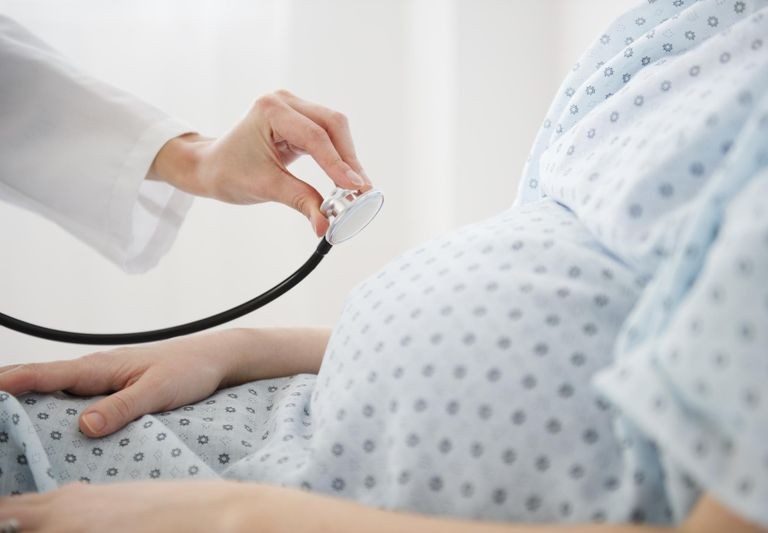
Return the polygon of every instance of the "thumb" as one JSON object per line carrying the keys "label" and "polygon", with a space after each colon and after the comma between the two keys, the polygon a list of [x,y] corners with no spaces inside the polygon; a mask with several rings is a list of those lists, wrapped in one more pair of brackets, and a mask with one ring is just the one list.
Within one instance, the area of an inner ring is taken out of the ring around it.
{"label": "thumb", "polygon": [[145,414],[161,410],[163,398],[158,396],[163,387],[156,384],[152,385],[148,379],[141,378],[132,385],[98,401],[84,411],[80,418],[80,428],[88,437],[99,437],[108,435],[122,428],[127,424]]}
{"label": "thumb", "polygon": [[308,184],[287,172],[283,172],[274,191],[274,200],[290,207],[303,214],[310,222],[316,235],[320,236],[324,234],[328,227],[328,221],[319,209],[322,202],[322,197],[318,191]]}

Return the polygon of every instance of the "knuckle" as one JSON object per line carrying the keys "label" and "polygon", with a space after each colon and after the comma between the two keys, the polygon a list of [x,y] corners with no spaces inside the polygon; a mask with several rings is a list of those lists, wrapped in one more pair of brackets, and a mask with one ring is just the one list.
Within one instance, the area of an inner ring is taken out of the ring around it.
{"label": "knuckle", "polygon": [[297,211],[304,213],[309,212],[305,209],[308,207],[309,197],[303,193],[299,193],[292,196],[290,203],[291,207]]}
{"label": "knuckle", "polygon": [[83,356],[73,361],[72,362],[76,369],[78,377],[76,385],[82,380],[92,380],[94,376],[98,371],[98,370],[104,366],[105,360],[99,356],[88,354],[90,355]]}
{"label": "knuckle", "polygon": [[17,372],[22,372],[33,375],[37,375],[39,373],[41,365],[40,363],[25,363],[21,364]]}
{"label": "knuckle", "polygon": [[21,365],[16,371],[16,376],[22,376],[22,380],[26,383],[29,388],[33,389],[37,387],[43,364],[39,363],[26,363]]}
{"label": "knuckle", "polygon": [[294,96],[291,92],[285,89],[279,89],[274,92],[274,94],[278,97],[283,99],[287,99],[295,97]]}
{"label": "knuckle", "polygon": [[256,111],[266,112],[275,108],[280,103],[280,99],[276,95],[272,94],[268,94],[260,97],[254,102],[253,107]]}
{"label": "knuckle", "polygon": [[305,132],[306,137],[308,142],[317,145],[325,142],[327,135],[325,131],[319,126],[315,124],[311,124],[306,127]]}
{"label": "knuckle", "polygon": [[95,375],[100,371],[98,370],[105,368],[110,362],[108,358],[111,352],[96,352],[82,356],[72,361],[72,364],[76,366],[78,373],[78,377],[76,385],[83,381],[94,380]]}
{"label": "knuckle", "polygon": [[131,347],[121,347],[108,350],[101,350],[84,355],[79,359],[92,363],[96,362],[99,363],[111,360],[127,355]]}
{"label": "knuckle", "polygon": [[329,117],[329,121],[332,126],[337,128],[344,129],[348,128],[349,124],[349,120],[347,116],[341,112],[333,111]]}
{"label": "knuckle", "polygon": [[78,358],[77,360],[85,364],[92,364],[96,362],[101,361],[106,357],[109,352],[103,352],[95,352],[84,355]]}

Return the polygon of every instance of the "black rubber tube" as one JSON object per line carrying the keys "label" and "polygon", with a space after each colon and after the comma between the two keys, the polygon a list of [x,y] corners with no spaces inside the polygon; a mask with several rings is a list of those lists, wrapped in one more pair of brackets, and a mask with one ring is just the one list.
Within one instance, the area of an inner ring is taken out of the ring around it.
{"label": "black rubber tube", "polygon": [[153,342],[202,331],[237,319],[273,301],[294,287],[313,271],[332,247],[324,237],[310,258],[296,271],[276,286],[242,304],[212,316],[180,325],[154,330],[139,332],[108,334],[73,332],[48,328],[20,320],[0,312],[0,325],[18,332],[48,340],[67,343],[93,345],[115,345]]}

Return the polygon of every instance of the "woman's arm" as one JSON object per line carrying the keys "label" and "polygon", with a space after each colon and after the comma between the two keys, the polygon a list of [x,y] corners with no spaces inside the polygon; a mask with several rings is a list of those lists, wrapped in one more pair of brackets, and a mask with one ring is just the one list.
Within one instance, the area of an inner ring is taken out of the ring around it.
{"label": "woman's arm", "polygon": [[326,328],[306,328],[285,328],[241,329],[231,330],[234,335],[238,336],[242,347],[235,351],[229,365],[229,370],[222,381],[221,387],[231,386],[250,381],[307,373],[317,373],[319,369],[330,335],[330,330]]}
{"label": "woman's arm", "polygon": [[764,533],[768,530],[746,521],[709,496],[703,497],[685,522],[677,527],[601,524],[571,525],[534,525],[479,522],[408,514],[371,508],[344,500],[283,488],[254,486],[254,493],[235,503],[239,511],[230,512],[227,525],[232,533],[247,533],[257,531],[273,533],[453,533]]}

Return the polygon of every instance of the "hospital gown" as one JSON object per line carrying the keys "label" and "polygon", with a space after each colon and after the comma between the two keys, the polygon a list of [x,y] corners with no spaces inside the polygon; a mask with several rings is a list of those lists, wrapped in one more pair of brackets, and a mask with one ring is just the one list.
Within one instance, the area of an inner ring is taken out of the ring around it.
{"label": "hospital gown", "polygon": [[319,374],[259,381],[219,391],[208,399],[170,412],[144,416],[110,437],[91,440],[78,433],[77,417],[91,400],[59,394],[0,395],[0,493],[50,489],[75,480],[97,483],[141,479],[228,478],[300,487],[387,508],[480,519],[525,522],[631,522],[680,523],[705,491],[745,518],[768,526],[768,207],[768,2],[749,0],[646,0],[614,22],[572,69],[544,122],[525,169],[516,205],[497,216],[436,239],[401,256],[352,291],[330,339]]}

